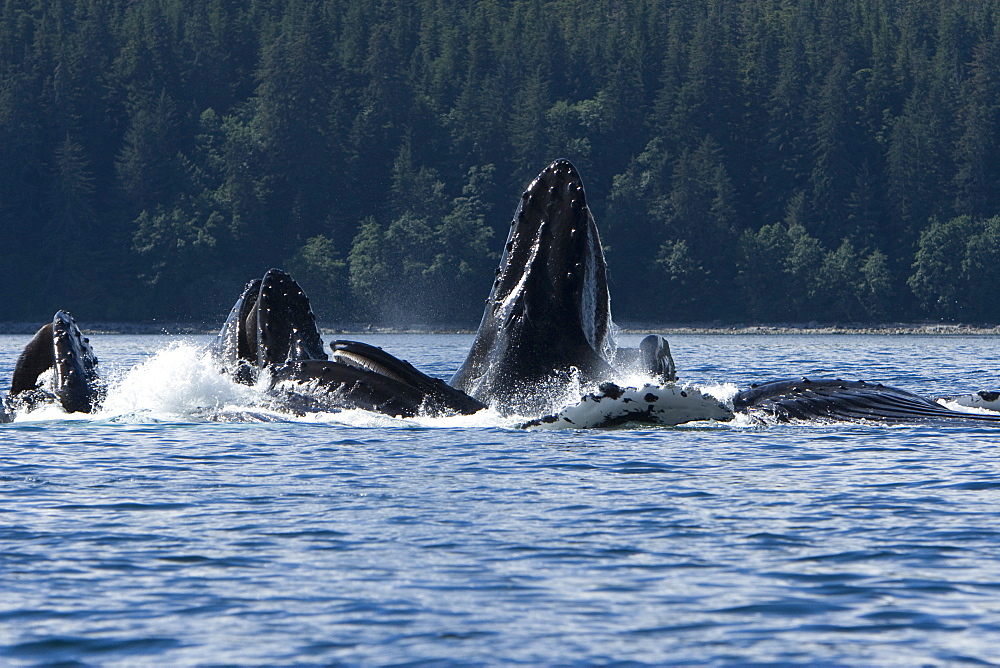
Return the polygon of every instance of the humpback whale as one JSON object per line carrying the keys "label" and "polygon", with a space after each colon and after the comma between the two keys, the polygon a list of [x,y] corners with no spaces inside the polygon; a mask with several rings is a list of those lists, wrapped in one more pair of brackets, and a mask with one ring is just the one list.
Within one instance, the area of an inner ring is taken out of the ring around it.
{"label": "humpback whale", "polygon": [[801,378],[792,380],[779,380],[752,386],[734,396],[733,407],[735,411],[778,421],[803,420],[901,422],[915,422],[946,419],[958,419],[996,423],[1000,422],[1000,413],[992,414],[954,411],[937,402],[898,388],[862,381],[848,381],[837,379],[817,379]]}
{"label": "humpback whale", "polygon": [[674,365],[665,339],[651,335],[638,351],[618,350],[615,339],[616,328],[611,318],[606,263],[597,227],[587,203],[581,175],[568,160],[560,159],[547,166],[524,191],[514,215],[499,268],[470,352],[449,384],[506,413],[536,414],[550,407],[550,391],[565,386],[574,376],[586,385],[616,378],[625,366],[635,366],[664,380],[675,380]]}
{"label": "humpback whale", "polygon": [[[618,347],[611,317],[606,264],[596,224],[588,206],[581,177],[571,162],[557,159],[532,180],[517,206],[496,278],[468,356],[448,384],[374,346],[354,341],[333,341],[327,354],[307,297],[294,278],[276,268],[247,283],[211,347],[221,370],[240,383],[259,386],[286,411],[319,411],[359,408],[395,416],[472,414],[489,405],[504,413],[534,417],[523,426],[584,425],[614,426],[625,421],[668,425],[691,420],[726,420],[738,412],[775,421],[808,420],[904,422],[954,418],[998,423],[1000,414],[960,412],[901,389],[868,382],[821,379],[784,380],[755,385],[736,394],[730,408],[710,396],[671,384],[678,377],[668,343],[663,336],[648,335],[636,349]],[[61,311],[33,337],[16,363],[10,392],[0,407],[0,421],[11,421],[16,410],[29,410],[39,403],[57,403],[69,412],[93,412],[100,404],[106,390],[97,373],[97,359],[69,312]],[[643,374],[659,385],[625,389],[615,384],[629,374]],[[995,392],[956,398],[953,403],[978,406],[998,402]],[[567,387],[585,391],[578,405],[559,405]]]}
{"label": "humpback whale", "polygon": [[[340,340],[331,342],[331,356],[324,352],[323,345],[308,298],[294,279],[281,270],[271,269],[260,279],[248,281],[211,347],[222,371],[243,385],[259,385],[283,409],[299,412],[336,410],[358,408],[395,416],[470,414],[484,408],[483,404],[376,347],[364,343]],[[42,403],[59,404],[68,412],[92,413],[99,408],[107,389],[97,373],[97,357],[68,311],[57,311],[52,322],[39,329],[17,360],[9,393],[0,403],[0,422],[11,422],[18,411],[29,411]]]}
{"label": "humpback whale", "polygon": [[24,349],[16,361],[9,392],[0,411],[0,422],[10,421],[18,410],[30,410],[41,404],[51,403],[60,404],[67,413],[90,413],[100,404],[106,390],[97,371],[98,360],[87,338],[83,336],[70,312],[60,310],[55,313],[52,322],[41,327]]}
{"label": "humpback whale", "polygon": [[291,276],[279,269],[270,269],[262,278],[249,281],[235,303],[212,347],[213,352],[220,358],[223,370],[243,384],[256,384],[260,370],[302,360],[327,360],[308,298]]}
{"label": "humpback whale", "polygon": [[331,342],[331,357],[324,352],[321,338],[307,297],[295,280],[279,269],[269,269],[262,279],[250,280],[234,305],[213,346],[223,370],[240,383],[255,384],[265,378],[268,389],[285,408],[302,411],[358,408],[395,416],[411,417],[417,414],[471,414],[484,408],[483,404],[438,379],[429,376],[379,348],[359,342],[338,340]]}

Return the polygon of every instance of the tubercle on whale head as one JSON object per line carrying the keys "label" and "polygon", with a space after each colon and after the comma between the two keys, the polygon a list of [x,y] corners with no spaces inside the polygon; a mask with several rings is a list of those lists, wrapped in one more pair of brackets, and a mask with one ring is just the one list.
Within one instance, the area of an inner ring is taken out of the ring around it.
{"label": "tubercle on whale head", "polygon": [[303,290],[291,276],[278,269],[269,269],[262,279],[257,307],[257,336],[258,340],[257,363],[260,367],[305,359],[327,359],[310,304]]}
{"label": "tubercle on whale head", "polygon": [[91,413],[103,399],[105,388],[97,372],[98,360],[91,347],[88,338],[84,337],[71,314],[65,311],[58,311],[53,317],[53,345],[56,371],[55,378],[55,393],[67,412]]}

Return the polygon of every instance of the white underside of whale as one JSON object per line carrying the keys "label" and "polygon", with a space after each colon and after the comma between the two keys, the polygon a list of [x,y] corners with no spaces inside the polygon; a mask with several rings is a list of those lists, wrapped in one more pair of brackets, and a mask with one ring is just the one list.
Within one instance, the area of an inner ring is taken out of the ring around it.
{"label": "white underside of whale", "polygon": [[962,408],[973,409],[982,409],[988,411],[1000,412],[1000,392],[992,391],[982,391],[969,394],[941,398],[936,401],[954,410],[962,410]]}
{"label": "white underside of whale", "polygon": [[663,385],[646,384],[638,387],[619,387],[613,385],[605,390],[583,396],[579,402],[565,407],[554,413],[524,424],[524,428],[539,429],[598,428],[622,425],[648,424],[655,426],[674,426],[694,422],[731,420],[734,415],[731,409],[717,399],[695,387],[682,387],[671,383]]}

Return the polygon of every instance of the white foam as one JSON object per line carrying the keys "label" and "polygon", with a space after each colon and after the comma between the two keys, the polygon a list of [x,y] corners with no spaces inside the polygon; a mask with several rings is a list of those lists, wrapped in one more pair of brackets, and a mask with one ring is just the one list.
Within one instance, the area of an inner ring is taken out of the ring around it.
{"label": "white foam", "polygon": [[[155,353],[144,361],[130,368],[110,371],[107,375],[107,395],[99,412],[95,415],[67,414],[59,405],[49,404],[16,416],[18,422],[81,420],[107,420],[138,423],[162,421],[205,422],[288,421],[379,428],[414,426],[438,428],[489,428],[514,429],[534,420],[538,415],[504,415],[490,407],[471,415],[394,417],[360,409],[311,412],[304,415],[287,411],[268,390],[270,382],[264,373],[257,386],[241,385],[220,371],[219,362],[205,347],[188,342],[176,342]],[[695,421],[728,419],[726,404],[736,392],[736,386],[728,384],[705,388],[651,384],[649,378],[640,374],[619,379],[619,386],[626,389],[626,393],[614,399],[604,395],[599,402],[593,399],[600,394],[596,387],[584,385],[575,370],[531,391],[544,392],[547,398],[545,414],[557,415],[560,419],[540,426],[578,428],[599,426],[634,411],[638,407],[656,416],[655,424],[672,425]],[[646,397],[651,392],[657,398],[651,401]]]}
{"label": "white foam", "polygon": [[68,413],[59,405],[55,403],[41,403],[30,411],[20,410],[16,412],[13,422],[18,424],[38,422],[74,420],[89,420],[93,418],[90,414],[80,413]]}
{"label": "white foam", "polygon": [[699,388],[701,391],[715,398],[720,402],[725,404],[731,406],[734,398],[739,391],[738,386],[732,383],[720,383]]}
{"label": "white foam", "polygon": [[143,414],[156,418],[189,418],[202,417],[210,411],[218,411],[226,407],[261,407],[263,395],[260,389],[239,384],[220,372],[217,360],[204,348],[188,343],[176,343],[158,352],[149,359],[129,369],[121,380],[110,382],[107,397],[97,418],[102,419],[113,419]]}
{"label": "white foam", "polygon": [[1000,401],[987,401],[983,399],[977,394],[972,394],[955,397],[943,398],[936,399],[937,403],[951,410],[959,412],[989,415],[996,415],[1000,410]]}

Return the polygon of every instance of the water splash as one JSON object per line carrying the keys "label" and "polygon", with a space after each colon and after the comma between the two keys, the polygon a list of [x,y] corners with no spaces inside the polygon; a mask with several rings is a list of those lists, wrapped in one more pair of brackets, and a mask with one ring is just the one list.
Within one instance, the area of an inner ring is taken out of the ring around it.
{"label": "water splash", "polygon": [[121,379],[110,381],[107,398],[97,419],[112,419],[141,414],[154,418],[189,419],[228,407],[262,407],[264,396],[261,388],[237,384],[228,376],[221,373],[217,361],[207,349],[188,343],[175,343],[154,354],[152,358],[129,369]]}
{"label": "water splash", "polygon": [[[59,405],[43,405],[30,412],[17,415],[16,422],[77,421],[144,423],[167,422],[296,422],[366,428],[517,429],[537,419],[538,415],[504,415],[491,407],[470,415],[441,416],[421,415],[410,418],[394,417],[358,409],[309,412],[293,411],[270,391],[270,380],[265,373],[254,387],[234,382],[230,376],[221,372],[218,359],[203,345],[190,342],[173,342],[135,366],[106,369],[108,392],[101,410],[95,414],[67,414]],[[584,398],[598,390],[596,385],[583,383],[577,370],[573,369],[525,391],[544,394],[546,409],[543,414],[561,414],[568,411],[580,419],[558,425],[571,429],[599,425],[601,420],[588,424]],[[728,384],[701,389],[724,404],[736,393],[736,385]],[[632,374],[615,380],[624,388],[649,388],[651,379],[641,374]],[[624,402],[604,401],[600,419],[607,420],[607,412],[629,408]]]}

